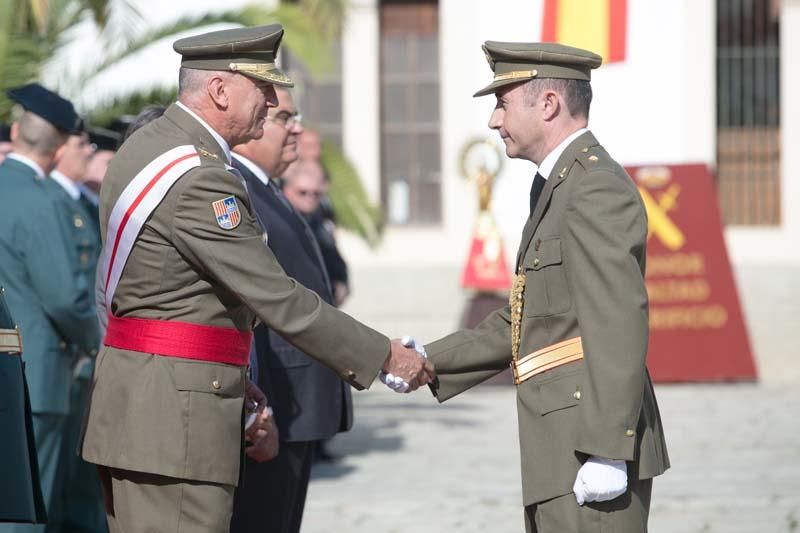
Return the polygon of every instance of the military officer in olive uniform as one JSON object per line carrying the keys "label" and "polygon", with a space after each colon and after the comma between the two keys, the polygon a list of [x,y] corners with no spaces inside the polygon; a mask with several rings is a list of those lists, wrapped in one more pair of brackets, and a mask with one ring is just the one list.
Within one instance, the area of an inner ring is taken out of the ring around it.
{"label": "military officer in olive uniform", "polygon": [[[130,137],[112,160],[101,192],[101,223],[104,242],[105,297],[110,315],[103,347],[98,356],[82,451],[84,459],[103,466],[110,531],[223,532],[229,529],[234,489],[241,475],[242,419],[252,328],[257,318],[306,353],[335,369],[341,377],[358,389],[368,388],[381,369],[408,379],[416,387],[431,381],[434,369],[412,350],[365,326],[320,300],[319,296],[287,277],[265,244],[263,231],[252,214],[250,201],[240,176],[231,169],[230,147],[261,136],[267,110],[277,104],[273,85],[291,86],[291,80],[274,65],[283,29],[278,25],[214,32],[177,41],[173,48],[182,55],[178,102]],[[268,439],[269,428],[258,428],[254,446]]]}
{"label": "military officer in olive uniform", "polygon": [[488,124],[504,140],[507,156],[531,160],[539,169],[532,186],[529,218],[523,230],[510,305],[490,315],[473,330],[457,332],[425,347],[438,372],[434,393],[442,403],[512,365],[516,384],[526,530],[539,532],[646,531],[652,479],[666,470],[669,464],[658,408],[645,364],[648,340],[648,301],[644,283],[647,218],[634,182],[587,129],[591,97],[590,72],[602,62],[597,54],[557,44],[488,42],[482,47],[494,73],[494,81],[474,96],[494,94],[497,102]]}
{"label": "military officer in olive uniform", "polygon": [[[58,494],[66,420],[70,410],[70,393],[74,360],[72,345],[86,354],[97,348],[98,328],[94,313],[90,280],[73,267],[70,231],[66,224],[67,215],[49,192],[46,177],[60,157],[68,134],[79,126],[79,120],[71,103],[36,83],[9,91],[9,96],[25,110],[12,127],[13,151],[0,166],[0,180],[8,198],[0,218],[0,284],[5,286],[9,305],[13,309],[25,342],[25,358],[44,501],[49,511]],[[19,531],[42,530],[44,526],[16,526]],[[11,531],[14,526],[1,526],[0,532]]]}
{"label": "military officer in olive uniform", "polygon": [[[85,353],[73,346],[73,379],[70,395],[70,411],[64,434],[61,493],[56,496],[57,500],[52,509],[49,517],[51,526],[64,531],[80,531],[84,533],[101,533],[107,530],[96,466],[85,462],[76,452],[79,443],[84,411],[86,406],[98,346],[89,353]],[[60,159],[48,179],[55,201],[60,204],[67,215],[66,225],[70,230],[70,247],[72,267],[89,281],[94,279],[101,247],[101,242],[97,209],[81,185],[94,152],[88,133],[82,129],[69,136]]]}

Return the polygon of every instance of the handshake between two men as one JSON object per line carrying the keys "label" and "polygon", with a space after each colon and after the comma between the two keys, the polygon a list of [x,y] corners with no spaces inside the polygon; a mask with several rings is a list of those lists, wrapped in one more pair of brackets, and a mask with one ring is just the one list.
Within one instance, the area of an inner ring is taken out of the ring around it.
{"label": "handshake between two men", "polygon": [[[393,390],[400,393],[410,392],[433,381],[435,377],[435,369],[429,360],[423,346],[407,335],[400,340],[392,340],[389,354],[379,375],[380,381]],[[259,462],[271,461],[279,454],[279,431],[272,415],[272,410],[268,405],[266,396],[256,385],[248,380],[245,392],[245,439],[247,443],[245,453],[252,459]]]}

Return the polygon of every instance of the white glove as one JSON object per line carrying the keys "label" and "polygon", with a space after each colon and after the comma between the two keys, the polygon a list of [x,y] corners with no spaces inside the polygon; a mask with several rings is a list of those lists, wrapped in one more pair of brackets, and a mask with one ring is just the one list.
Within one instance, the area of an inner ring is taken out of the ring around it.
{"label": "white glove", "polygon": [[[407,392],[410,386],[407,382],[400,377],[392,374],[381,371],[379,374],[380,381],[396,392],[403,393]],[[427,359],[427,354],[422,344],[418,344],[411,336],[405,336],[401,339],[401,343],[406,347],[413,347],[423,358]]]}
{"label": "white glove", "polygon": [[625,460],[614,460],[591,456],[578,471],[573,488],[578,505],[582,505],[586,502],[599,502],[612,500],[621,495],[627,490],[627,472]]}

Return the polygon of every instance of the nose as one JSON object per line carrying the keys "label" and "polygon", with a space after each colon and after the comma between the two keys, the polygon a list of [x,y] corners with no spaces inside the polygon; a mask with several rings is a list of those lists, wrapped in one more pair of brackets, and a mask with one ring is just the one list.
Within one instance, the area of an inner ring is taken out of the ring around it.
{"label": "nose", "polygon": [[503,113],[502,109],[496,107],[491,114],[489,119],[488,126],[491,129],[500,129],[502,125],[503,121],[502,115]]}

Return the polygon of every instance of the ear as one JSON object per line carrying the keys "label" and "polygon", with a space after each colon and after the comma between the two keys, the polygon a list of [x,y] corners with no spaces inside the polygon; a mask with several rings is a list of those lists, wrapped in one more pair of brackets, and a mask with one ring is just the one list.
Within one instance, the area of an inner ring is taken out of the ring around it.
{"label": "ear", "polygon": [[229,80],[224,79],[221,75],[212,75],[207,79],[206,88],[211,100],[215,103],[217,107],[223,110],[227,110],[230,104],[230,93]]}
{"label": "ear", "polygon": [[561,96],[556,92],[548,89],[542,96],[543,113],[542,118],[547,121],[553,120],[560,113],[561,103]]}
{"label": "ear", "polygon": [[10,129],[10,135],[11,141],[12,143],[16,143],[19,137],[19,123],[15,121],[12,125]]}

